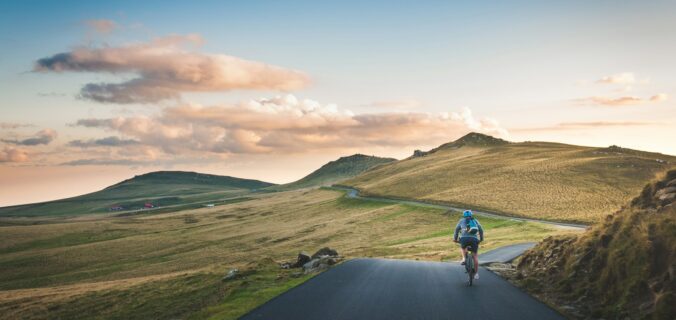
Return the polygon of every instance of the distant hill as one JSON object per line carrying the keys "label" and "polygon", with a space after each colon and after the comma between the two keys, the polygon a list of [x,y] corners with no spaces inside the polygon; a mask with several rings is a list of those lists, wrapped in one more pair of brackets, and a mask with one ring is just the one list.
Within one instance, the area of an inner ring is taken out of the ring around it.
{"label": "distant hill", "polygon": [[143,208],[148,203],[154,206],[164,206],[186,204],[201,201],[210,201],[245,194],[255,190],[266,188],[275,185],[267,182],[232,177],[179,171],[159,171],[140,175],[116,184],[99,191],[75,197],[47,202],[7,207],[0,208],[0,216],[33,216],[72,215],[107,212],[116,206],[121,212]]}
{"label": "distant hill", "polygon": [[611,319],[673,319],[676,311],[676,280],[673,273],[676,258],[676,171],[671,171],[663,178],[646,186],[637,198],[620,211],[609,216],[582,235],[548,238],[523,256],[518,265],[516,279],[526,289],[544,299],[551,305],[568,306],[564,311],[572,319],[589,317]]}
{"label": "distant hill", "polygon": [[514,143],[477,133],[471,133],[461,138],[426,152],[417,150],[413,156],[404,160],[386,164],[340,183],[358,188],[365,194],[389,197],[420,199],[500,212],[507,214],[554,220],[588,223],[597,221],[610,212],[618,209],[640,190],[646,182],[676,165],[676,157],[662,154],[639,151],[612,146],[608,148],[598,148],[543,142],[530,142]]}
{"label": "distant hill", "polygon": [[384,158],[373,156],[369,156],[361,154],[356,154],[350,156],[342,157],[334,161],[329,162],[313,172],[298,181],[269,188],[271,190],[288,190],[319,186],[327,186],[346,179],[351,178],[380,165],[396,161],[396,159],[390,158]]}

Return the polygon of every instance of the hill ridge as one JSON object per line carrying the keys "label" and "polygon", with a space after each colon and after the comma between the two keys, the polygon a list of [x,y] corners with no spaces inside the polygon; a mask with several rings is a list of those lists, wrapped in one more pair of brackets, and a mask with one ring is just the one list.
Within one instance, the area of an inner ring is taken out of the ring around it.
{"label": "hill ridge", "polygon": [[328,162],[304,177],[296,181],[286,184],[267,188],[270,190],[279,191],[290,190],[309,187],[313,187],[326,185],[327,186],[346,179],[351,178],[381,165],[397,161],[397,159],[380,157],[358,153],[348,156],[344,156]]}

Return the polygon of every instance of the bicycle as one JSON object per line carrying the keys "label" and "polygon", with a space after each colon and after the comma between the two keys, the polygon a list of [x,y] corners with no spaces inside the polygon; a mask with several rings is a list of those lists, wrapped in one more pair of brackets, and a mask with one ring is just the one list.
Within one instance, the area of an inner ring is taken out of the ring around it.
{"label": "bicycle", "polygon": [[466,273],[468,274],[469,278],[469,286],[472,286],[473,284],[474,277],[476,273],[476,269],[474,265],[474,260],[473,253],[469,250],[467,250],[465,256],[465,265]]}

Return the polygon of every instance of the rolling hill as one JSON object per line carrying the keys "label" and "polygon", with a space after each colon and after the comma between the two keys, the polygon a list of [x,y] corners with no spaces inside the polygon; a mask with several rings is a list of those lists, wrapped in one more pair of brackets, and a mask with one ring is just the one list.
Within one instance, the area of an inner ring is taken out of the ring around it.
{"label": "rolling hill", "polygon": [[674,273],[676,246],[676,174],[676,170],[670,172],[659,181],[647,185],[635,199],[620,211],[612,215],[583,234],[552,237],[548,238],[523,256],[518,265],[517,282],[526,289],[546,300],[552,305],[569,306],[566,310],[570,318],[641,319],[673,319],[676,312],[676,279]]}
{"label": "rolling hill", "polygon": [[329,162],[313,172],[299,180],[291,183],[271,187],[267,189],[278,191],[289,190],[320,186],[327,186],[358,175],[370,169],[380,165],[396,161],[396,159],[390,158],[384,158],[373,156],[369,156],[361,154],[356,154],[350,156],[342,157],[334,161]]}
{"label": "rolling hill", "polygon": [[150,203],[154,206],[175,206],[207,201],[215,201],[220,199],[242,195],[261,189],[272,186],[273,184],[261,181],[191,172],[173,171],[158,171],[136,176],[96,192],[70,198],[40,203],[14,206],[0,208],[0,216],[42,216],[73,215],[108,212],[111,207],[121,207],[120,211],[133,210],[143,208],[146,203]]}
{"label": "rolling hill", "polygon": [[461,138],[426,152],[416,151],[415,155],[404,160],[383,165],[341,183],[359,189],[363,194],[386,197],[416,199],[500,212],[504,214],[571,222],[591,223],[602,218],[608,213],[618,209],[640,191],[644,184],[675,165],[676,157],[662,154],[639,151],[612,146],[607,148],[596,148],[545,142],[528,142],[514,143],[477,133],[471,133]]}

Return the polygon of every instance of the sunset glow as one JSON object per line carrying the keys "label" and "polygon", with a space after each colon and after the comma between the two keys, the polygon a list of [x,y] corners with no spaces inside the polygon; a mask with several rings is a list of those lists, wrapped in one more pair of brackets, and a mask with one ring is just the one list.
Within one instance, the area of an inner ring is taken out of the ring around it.
{"label": "sunset glow", "polygon": [[141,173],[159,170],[182,170],[249,178],[281,183],[297,180],[330,160],[356,153],[403,159],[416,149],[427,150],[473,131],[513,141],[539,140],[593,146],[611,145],[676,155],[676,75],[674,69],[676,6],[673,2],[568,1],[556,4],[521,2],[482,4],[440,1],[412,6],[412,2],[337,2],[331,5],[300,1],[184,2],[50,2],[40,5],[25,1],[5,1],[0,4],[0,37],[4,43],[0,56],[0,206],[50,200],[87,193]]}

